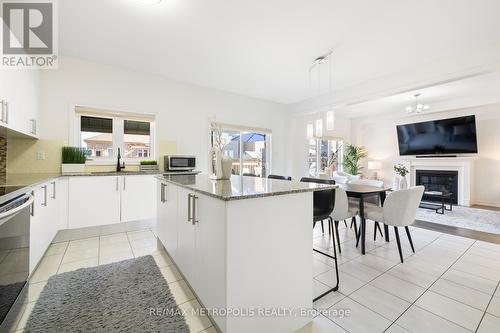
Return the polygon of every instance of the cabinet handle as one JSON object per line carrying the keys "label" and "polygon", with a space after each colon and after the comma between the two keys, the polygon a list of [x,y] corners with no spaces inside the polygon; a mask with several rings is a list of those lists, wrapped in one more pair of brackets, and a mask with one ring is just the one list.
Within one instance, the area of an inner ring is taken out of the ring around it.
{"label": "cabinet handle", "polygon": [[116,190],[118,193],[119,189],[119,177],[116,177]]}
{"label": "cabinet handle", "polygon": [[36,123],[36,119],[30,119],[31,125],[31,134],[36,135],[37,131],[36,126],[37,128]]}
{"label": "cabinet handle", "polygon": [[191,215],[191,202],[192,194],[188,194],[188,222],[191,222],[193,219]]}
{"label": "cabinet handle", "polygon": [[53,188],[53,194],[51,198],[54,199],[56,199],[56,182],[54,182],[56,181],[52,182]]}
{"label": "cabinet handle", "polygon": [[193,211],[192,216],[193,214],[192,220],[192,224],[194,225],[200,222],[199,221],[197,218],[196,204],[198,199],[200,199],[195,195],[193,195]]}
{"label": "cabinet handle", "polygon": [[167,202],[167,195],[166,191],[167,187],[167,184],[163,183],[162,184],[162,189],[161,187],[162,194],[161,192],[162,198],[162,202],[165,203]]}
{"label": "cabinet handle", "polygon": [[45,185],[41,187],[44,189],[44,203],[43,201],[42,206],[47,206],[47,185]]}
{"label": "cabinet handle", "polygon": [[126,178],[124,175],[123,180],[123,189],[125,192],[126,188]]}
{"label": "cabinet handle", "polygon": [[[34,218],[35,214],[35,201],[34,199],[31,205],[31,213],[30,211],[31,216],[33,216]],[[35,197],[35,193],[33,190],[31,193],[33,197]]]}

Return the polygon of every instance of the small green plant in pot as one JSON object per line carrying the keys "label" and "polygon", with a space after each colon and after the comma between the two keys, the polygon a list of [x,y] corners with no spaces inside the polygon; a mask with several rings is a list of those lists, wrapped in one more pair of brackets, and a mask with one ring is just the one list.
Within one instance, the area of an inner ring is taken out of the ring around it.
{"label": "small green plant in pot", "polygon": [[143,160],[141,161],[140,162],[140,171],[149,172],[155,172],[159,170],[158,168],[158,164],[156,160]]}
{"label": "small green plant in pot", "polygon": [[362,146],[358,146],[347,144],[345,147],[343,163],[344,171],[352,175],[361,175],[363,167],[359,164],[360,160],[367,157],[367,153],[366,149]]}
{"label": "small green plant in pot", "polygon": [[85,148],[75,147],[62,147],[62,173],[65,174],[83,173],[85,171],[86,153]]}

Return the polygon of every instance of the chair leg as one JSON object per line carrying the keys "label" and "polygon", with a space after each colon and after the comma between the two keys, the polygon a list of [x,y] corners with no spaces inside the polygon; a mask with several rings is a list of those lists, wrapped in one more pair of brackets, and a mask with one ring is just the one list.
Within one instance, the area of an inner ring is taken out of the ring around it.
{"label": "chair leg", "polygon": [[316,221],[313,221],[313,230],[314,230],[316,223]]}
{"label": "chair leg", "polygon": [[347,224],[346,220],[344,220],[345,227],[347,228],[348,227]]}
{"label": "chair leg", "polygon": [[377,233],[377,228],[378,222],[375,221],[374,226],[374,241],[376,241]]}
{"label": "chair leg", "polygon": [[321,222],[321,226],[322,232],[324,235],[324,230],[323,219]]}
{"label": "chair leg", "polygon": [[329,235],[332,236],[333,229],[333,225],[330,219],[328,219],[328,223]]}
{"label": "chair leg", "polygon": [[358,239],[358,231],[356,217],[352,217],[351,223],[351,227],[354,226],[354,228],[356,239]]}
{"label": "chair leg", "polygon": [[398,248],[400,257],[401,263],[403,263],[403,258],[401,244],[398,229],[397,227],[394,227],[395,234]]}
{"label": "chair leg", "polygon": [[410,233],[409,227],[407,226],[405,226],[405,230],[409,240],[409,242],[411,246],[413,253],[415,253],[414,247]]}
{"label": "chair leg", "polygon": [[335,223],[335,230],[337,241],[339,253],[341,253],[341,249],[340,242],[338,226],[339,226],[339,221],[334,221]]}

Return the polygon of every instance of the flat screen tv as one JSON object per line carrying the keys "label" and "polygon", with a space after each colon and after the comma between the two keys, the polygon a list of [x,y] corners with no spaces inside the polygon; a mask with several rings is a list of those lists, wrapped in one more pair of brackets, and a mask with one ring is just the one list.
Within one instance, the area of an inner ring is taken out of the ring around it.
{"label": "flat screen tv", "polygon": [[401,125],[397,125],[397,131],[400,155],[435,155],[458,154],[466,154],[477,153],[476,124],[474,115],[468,116]]}

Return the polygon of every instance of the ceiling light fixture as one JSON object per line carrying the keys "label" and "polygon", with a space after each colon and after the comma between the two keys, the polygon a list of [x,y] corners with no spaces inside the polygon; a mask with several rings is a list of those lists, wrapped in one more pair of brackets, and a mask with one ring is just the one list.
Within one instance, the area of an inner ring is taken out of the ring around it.
{"label": "ceiling light fixture", "polygon": [[409,113],[413,113],[420,114],[421,112],[430,110],[430,106],[428,105],[419,103],[418,100],[421,95],[422,94],[418,93],[414,95],[415,99],[415,102],[414,106],[408,106],[406,107],[406,111]]}

